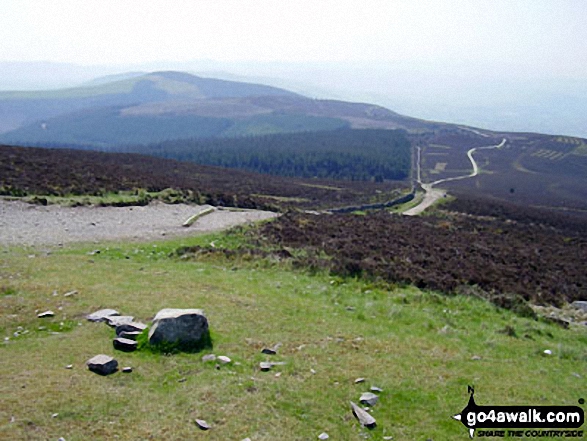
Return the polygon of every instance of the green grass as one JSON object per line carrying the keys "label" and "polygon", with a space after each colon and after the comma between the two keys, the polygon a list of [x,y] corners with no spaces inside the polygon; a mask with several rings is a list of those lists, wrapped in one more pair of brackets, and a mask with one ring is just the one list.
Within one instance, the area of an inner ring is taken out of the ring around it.
{"label": "green grass", "polygon": [[[475,385],[477,404],[574,405],[587,394],[585,379],[587,334],[583,328],[565,330],[548,323],[522,318],[476,298],[441,295],[408,287],[391,288],[354,279],[346,280],[324,274],[310,275],[267,260],[232,261],[216,255],[197,262],[169,256],[177,247],[195,245],[237,248],[242,244],[238,234],[219,234],[145,244],[113,243],[100,245],[101,254],[87,255],[97,244],[79,245],[47,253],[16,248],[0,250],[0,337],[10,339],[0,345],[0,439],[135,440],[139,439],[282,440],[309,440],[326,430],[331,439],[414,440],[468,439],[464,427],[449,417],[466,406],[468,385]],[[148,323],[158,310],[167,307],[203,308],[209,320],[214,346],[199,353],[166,355],[145,351],[122,353],[112,349],[113,330],[103,324],[86,322],[83,315],[108,306]],[[349,400],[355,400],[373,384],[385,389],[373,411],[379,427],[370,431],[361,428],[349,411]],[[101,377],[86,370],[85,361],[99,353],[114,355],[122,366],[133,366],[133,373]],[[228,355],[234,362],[217,370],[214,363],[202,363],[202,354]],[[263,360],[287,362],[269,372],[260,372],[256,366]],[[261,348],[282,342],[277,356],[264,356]],[[204,419],[214,427],[203,433],[194,425],[194,418]],[[54,318],[38,319],[36,311],[55,310]],[[356,377],[366,377],[366,384],[353,384]],[[75,289],[79,293],[65,298],[62,294]],[[547,348],[554,352],[549,358],[542,353]],[[517,337],[507,335],[510,327]]]}

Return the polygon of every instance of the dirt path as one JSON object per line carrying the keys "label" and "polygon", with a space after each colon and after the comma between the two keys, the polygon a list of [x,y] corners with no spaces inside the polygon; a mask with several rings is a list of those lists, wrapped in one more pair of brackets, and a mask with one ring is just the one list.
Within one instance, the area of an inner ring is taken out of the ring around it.
{"label": "dirt path", "polygon": [[191,216],[209,207],[180,204],[172,205],[157,203],[142,207],[65,207],[56,205],[42,206],[33,205],[18,201],[0,200],[0,246],[23,245],[56,245],[77,242],[95,242],[117,240],[147,240],[221,230],[238,225],[259,220],[275,217],[276,213],[253,210],[232,211],[226,210],[217,210],[199,219],[189,228],[182,227],[183,223]]}

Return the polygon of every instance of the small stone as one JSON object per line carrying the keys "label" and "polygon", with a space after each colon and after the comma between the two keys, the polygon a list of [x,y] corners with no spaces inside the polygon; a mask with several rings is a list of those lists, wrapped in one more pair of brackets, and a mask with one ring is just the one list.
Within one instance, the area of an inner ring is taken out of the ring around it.
{"label": "small stone", "polygon": [[122,369],[123,374],[124,373],[132,373],[133,370],[132,367],[128,366],[124,367]]}
{"label": "small stone", "polygon": [[53,418],[55,418],[60,414],[58,413],[54,413],[50,416]]}
{"label": "small stone", "polygon": [[570,304],[574,307],[574,308],[587,312],[587,301],[575,301]]}
{"label": "small stone", "polygon": [[393,440],[393,436],[384,436],[383,439],[387,441]]}
{"label": "small stone", "polygon": [[57,440],[60,441],[66,441],[66,439],[62,437],[61,437]]}
{"label": "small stone", "polygon": [[263,348],[261,352],[261,353],[269,355],[276,355],[277,352],[274,349],[270,348]]}
{"label": "small stone", "polygon": [[73,366],[74,365],[70,364],[66,366],[65,365],[65,369],[71,370],[72,368],[73,370]]}
{"label": "small stone", "polygon": [[118,336],[122,338],[133,340],[137,340],[138,336],[142,334],[142,332],[138,331],[126,332],[128,331],[122,331]]}
{"label": "small stone", "polygon": [[228,357],[223,355],[222,356],[218,356],[217,359],[219,362],[223,364],[227,364],[231,363],[232,360]]}
{"label": "small stone", "polygon": [[240,441],[253,441],[251,439],[247,437],[248,438],[246,438]]}
{"label": "small stone", "polygon": [[274,365],[270,362],[260,362],[259,365],[260,370],[263,371],[269,371],[273,366]]}
{"label": "small stone", "polygon": [[375,394],[370,392],[366,392],[361,395],[360,399],[360,403],[363,404],[370,406],[373,406],[377,404],[379,397]]}
{"label": "small stone", "polygon": [[113,340],[113,345],[115,349],[120,350],[126,352],[131,352],[136,350],[138,346],[137,342],[133,340],[120,337],[118,337]]}
{"label": "small stone", "polygon": [[575,372],[574,372],[571,374],[577,378],[582,378],[581,375]]}
{"label": "small stone", "polygon": [[202,357],[202,361],[205,362],[215,361],[216,359],[216,355],[214,354],[207,354]]}
{"label": "small stone", "polygon": [[371,392],[379,393],[383,392],[383,389],[380,388],[376,386],[371,386],[370,389]]}
{"label": "small stone", "polygon": [[48,310],[38,314],[37,317],[40,318],[45,318],[54,317],[54,312],[50,310]]}
{"label": "small stone", "polygon": [[135,317],[131,316],[108,316],[105,321],[111,327],[116,328],[124,324],[129,324],[133,322]]}
{"label": "small stone", "polygon": [[552,355],[552,351],[549,349],[547,349],[542,352],[546,355]]}
{"label": "small stone", "polygon": [[73,290],[63,294],[64,297],[70,297],[75,295],[79,293],[78,292],[77,290]]}
{"label": "small stone", "polygon": [[475,355],[471,357],[471,360],[476,361],[481,360],[482,358],[481,356]]}
{"label": "small stone", "polygon": [[147,325],[139,322],[130,321],[132,322],[127,322],[117,325],[115,329],[116,335],[121,336],[122,331],[123,332],[143,332],[147,327]]}
{"label": "small stone", "polygon": [[376,427],[376,420],[367,412],[352,402],[350,402],[353,415],[357,418],[361,425],[369,429],[372,429]]}
{"label": "small stone", "polygon": [[117,371],[118,366],[118,362],[113,358],[109,356],[103,354],[99,354],[87,361],[87,365],[89,370],[98,374],[103,375],[108,375],[113,373]]}
{"label": "small stone", "polygon": [[107,318],[111,316],[120,316],[119,312],[113,309],[102,309],[86,316],[86,319],[93,322],[102,322],[106,321]]}
{"label": "small stone", "polygon": [[316,374],[318,372],[316,370],[312,368],[311,370],[310,368],[310,372],[313,374]]}
{"label": "small stone", "polygon": [[359,377],[361,378],[356,378],[354,381],[355,384],[357,384],[365,382],[365,378]]}
{"label": "small stone", "polygon": [[329,439],[329,435],[326,432],[324,432],[322,433],[318,436],[319,441],[320,440],[325,440]]}
{"label": "small stone", "polygon": [[198,419],[195,420],[197,426],[202,430],[208,430],[210,429],[210,425],[204,420]]}

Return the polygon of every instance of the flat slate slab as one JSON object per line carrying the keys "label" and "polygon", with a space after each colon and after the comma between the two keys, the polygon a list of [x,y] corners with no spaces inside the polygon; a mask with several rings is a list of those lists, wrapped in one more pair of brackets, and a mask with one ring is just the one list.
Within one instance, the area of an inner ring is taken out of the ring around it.
{"label": "flat slate slab", "polygon": [[147,328],[147,325],[139,322],[132,321],[130,322],[125,322],[120,324],[116,326],[115,331],[117,336],[122,336],[120,335],[124,332],[136,332],[138,331],[139,333],[143,331]]}
{"label": "flat slate slab", "polygon": [[113,316],[120,316],[119,312],[113,309],[102,309],[86,316],[87,320],[94,322],[105,322],[108,317]]}
{"label": "flat slate slab", "polygon": [[118,366],[118,362],[112,357],[108,356],[104,354],[100,354],[93,357],[86,362],[89,370],[98,374],[103,375],[108,375],[113,373],[117,371]]}
{"label": "flat slate slab", "polygon": [[367,412],[352,402],[350,402],[353,415],[356,417],[360,424],[367,428],[372,429],[376,427],[376,420]]}
{"label": "flat slate slab", "polygon": [[115,328],[121,325],[126,324],[132,323],[134,321],[134,317],[132,316],[108,316],[105,321],[110,326],[114,328]]}
{"label": "flat slate slab", "polygon": [[137,341],[125,338],[119,337],[118,337],[113,340],[113,345],[115,349],[127,352],[131,352],[136,350],[138,346],[138,345]]}

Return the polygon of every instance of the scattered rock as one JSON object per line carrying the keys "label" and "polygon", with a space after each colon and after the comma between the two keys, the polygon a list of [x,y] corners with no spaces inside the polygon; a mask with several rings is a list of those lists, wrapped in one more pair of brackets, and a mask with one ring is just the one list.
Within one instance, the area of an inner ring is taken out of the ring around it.
{"label": "scattered rock", "polygon": [[108,317],[115,316],[120,316],[119,312],[113,309],[102,309],[86,316],[87,320],[94,322],[105,322]]}
{"label": "scattered rock", "polygon": [[99,354],[87,361],[87,365],[89,370],[98,374],[103,375],[108,375],[113,373],[117,371],[118,366],[118,362],[113,358],[109,356],[103,354]]}
{"label": "scattered rock", "polygon": [[147,329],[147,325],[139,322],[137,322],[132,321],[127,323],[122,323],[116,326],[115,331],[117,336],[121,336],[121,333],[125,332],[129,333],[130,332],[138,332],[140,333],[146,329]]}
{"label": "scattered rock", "polygon": [[108,316],[105,321],[108,325],[114,328],[115,328],[124,324],[128,324],[133,322],[135,317],[131,316]]}
{"label": "scattered rock", "polygon": [[311,368],[310,371],[313,375],[317,373],[317,371],[315,369]]}
{"label": "scattered rock", "polygon": [[113,345],[115,349],[120,350],[126,352],[131,352],[136,350],[139,344],[135,341],[130,339],[119,337],[118,337],[113,340]]}
{"label": "scattered rock", "polygon": [[260,370],[263,371],[269,371],[273,366],[274,365],[270,362],[260,362],[259,365]]}
{"label": "scattered rock", "polygon": [[40,318],[45,318],[54,317],[54,312],[50,310],[48,310],[38,314],[37,317]]}
{"label": "scattered rock", "polygon": [[72,368],[73,370],[73,366],[74,365],[70,364],[66,366],[65,365],[65,369],[71,370]]}
{"label": "scattered rock", "polygon": [[124,373],[132,373],[133,370],[132,367],[128,366],[124,367],[122,369],[123,374]]}
{"label": "scattered rock", "polygon": [[367,412],[352,402],[350,402],[353,415],[357,418],[361,425],[369,429],[372,429],[376,427],[376,420]]}
{"label": "scattered rock", "polygon": [[221,364],[227,364],[231,363],[232,360],[229,357],[225,356],[218,356],[217,359]]}
{"label": "scattered rock", "polygon": [[216,355],[214,354],[207,354],[202,357],[202,361],[204,362],[215,361],[216,359]]}
{"label": "scattered rock", "polygon": [[476,361],[483,359],[480,357],[482,356],[475,355],[471,357],[471,360]]}
{"label": "scattered rock", "polygon": [[153,344],[168,343],[189,346],[194,346],[200,344],[204,338],[208,336],[208,322],[202,310],[198,309],[164,309],[159,311],[153,320],[153,324],[149,332],[149,342]]}
{"label": "scattered rock", "polygon": [[276,355],[277,351],[272,348],[263,348],[261,352],[261,353],[269,355]]}
{"label": "scattered rock", "polygon": [[133,340],[137,340],[138,336],[142,334],[142,332],[138,331],[129,332],[123,331],[118,336],[123,338]]}
{"label": "scattered rock", "polygon": [[202,430],[208,430],[211,428],[209,424],[204,420],[198,419],[195,420],[197,426]]}
{"label": "scattered rock", "polygon": [[570,304],[575,308],[581,310],[587,313],[587,301],[575,301]]}
{"label": "scattered rock", "polygon": [[73,290],[63,294],[64,297],[70,297],[78,294],[78,291],[77,290]]}
{"label": "scattered rock", "polygon": [[53,418],[55,418],[60,414],[58,413],[54,413],[50,416]]}
{"label": "scattered rock", "polygon": [[360,399],[360,403],[366,405],[373,406],[377,404],[379,397],[375,394],[370,392],[366,392],[361,395]]}
{"label": "scattered rock", "polygon": [[550,355],[548,356],[552,355],[552,351],[549,349],[547,349],[542,352],[546,355]]}
{"label": "scattered rock", "polygon": [[329,435],[326,432],[324,432],[322,433],[318,436],[319,441],[320,440],[325,440],[329,439]]}
{"label": "scattered rock", "polygon": [[355,384],[357,384],[365,382],[365,378],[359,377],[361,378],[356,378],[354,381]]}
{"label": "scattered rock", "polygon": [[379,393],[383,392],[383,389],[380,388],[376,386],[371,386],[370,389],[371,392]]}

